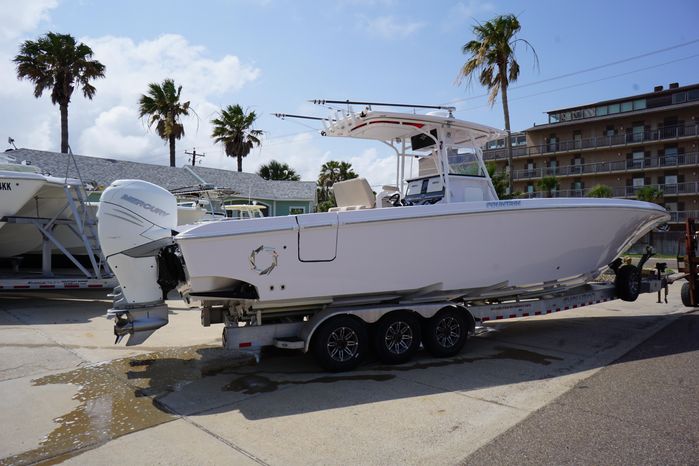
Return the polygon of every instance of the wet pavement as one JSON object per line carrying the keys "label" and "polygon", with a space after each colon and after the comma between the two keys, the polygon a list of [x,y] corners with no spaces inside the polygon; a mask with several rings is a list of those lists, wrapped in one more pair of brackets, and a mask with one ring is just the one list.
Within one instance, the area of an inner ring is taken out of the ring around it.
{"label": "wet pavement", "polygon": [[173,301],[170,323],[140,347],[113,346],[112,323],[104,318],[109,303],[101,292],[0,295],[0,421],[4,427],[0,435],[0,464],[62,463],[111,464],[120,460],[134,464],[229,464],[233,463],[290,464],[346,463],[381,464],[456,463],[602,369],[687,312],[679,302],[679,285],[672,288],[669,304],[655,304],[656,295],[644,295],[635,303],[613,302],[543,317],[496,322],[489,333],[471,339],[459,356],[438,360],[420,352],[412,362],[398,366],[385,366],[371,359],[351,373],[331,374],[321,372],[310,357],[295,351],[267,350],[258,365],[250,355],[220,349],[220,326],[204,328],[199,325],[199,313]]}

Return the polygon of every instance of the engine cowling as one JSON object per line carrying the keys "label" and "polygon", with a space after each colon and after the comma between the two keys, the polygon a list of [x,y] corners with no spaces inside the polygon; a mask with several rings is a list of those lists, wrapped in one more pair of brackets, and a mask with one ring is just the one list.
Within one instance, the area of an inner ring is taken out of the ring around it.
{"label": "engine cowling", "polygon": [[[114,292],[114,308],[107,314],[116,318],[115,332],[119,341],[126,334],[132,335],[128,344],[139,344],[154,331],[168,322],[163,289],[158,283],[159,275],[157,258],[161,251],[173,244],[172,236],[177,224],[177,202],[175,197],[162,187],[140,180],[116,180],[102,194],[97,214],[98,220],[98,236],[102,250],[120,285]],[[137,339],[132,336],[141,331]]]}

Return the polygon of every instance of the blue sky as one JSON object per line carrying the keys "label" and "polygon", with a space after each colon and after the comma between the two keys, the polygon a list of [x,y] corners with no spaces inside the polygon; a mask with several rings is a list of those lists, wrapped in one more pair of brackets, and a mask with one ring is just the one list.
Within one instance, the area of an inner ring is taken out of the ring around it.
{"label": "blue sky", "polygon": [[[471,25],[503,13],[517,13],[523,26],[519,36],[531,42],[538,54],[541,66],[535,70],[533,56],[526,48],[518,48],[521,76],[511,89],[511,114],[513,130],[546,122],[546,110],[650,91],[656,85],[679,81],[681,85],[699,82],[699,42],[588,72],[578,72],[698,39],[699,2],[693,1],[666,1],[651,8],[638,1],[532,2],[510,1],[409,1],[387,0],[289,1],[262,0],[170,1],[27,0],[20,2],[0,0],[0,6],[8,16],[0,27],[0,102],[5,111],[0,117],[1,137],[12,136],[19,146],[58,151],[60,134],[58,112],[47,96],[35,100],[29,83],[17,81],[11,59],[23,39],[34,39],[49,30],[73,35],[94,48],[96,58],[107,66],[107,78],[96,82],[97,96],[90,102],[75,94],[70,111],[71,145],[76,153],[167,164],[167,147],[136,118],[136,101],[148,83],[170,77],[183,86],[183,98],[190,100],[199,117],[185,120],[187,135],[178,145],[178,164],[187,163],[184,149],[207,153],[202,165],[231,168],[236,166],[210,138],[210,120],[221,106],[238,103],[259,113],[258,127],[266,132],[265,142],[244,161],[244,170],[251,171],[273,158],[287,162],[307,179],[315,179],[321,164],[332,159],[348,160],[374,185],[392,180],[394,163],[390,153],[376,143],[323,138],[300,122],[278,120],[270,114],[276,112],[326,115],[328,111],[305,102],[313,98],[370,100],[426,104],[455,103],[458,117],[500,127],[504,125],[499,101],[491,109],[480,84],[456,86],[456,76],[464,58],[459,48],[472,37]],[[574,75],[535,84],[570,72]]]}

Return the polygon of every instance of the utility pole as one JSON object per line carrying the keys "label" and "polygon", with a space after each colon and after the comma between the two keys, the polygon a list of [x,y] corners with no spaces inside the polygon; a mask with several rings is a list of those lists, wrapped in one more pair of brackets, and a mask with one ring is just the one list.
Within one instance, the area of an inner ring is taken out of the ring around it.
{"label": "utility pole", "polygon": [[191,156],[191,160],[192,166],[195,166],[197,157],[203,157],[207,154],[202,153],[200,154],[197,153],[195,148],[193,148],[192,152],[189,152],[185,150],[184,153]]}

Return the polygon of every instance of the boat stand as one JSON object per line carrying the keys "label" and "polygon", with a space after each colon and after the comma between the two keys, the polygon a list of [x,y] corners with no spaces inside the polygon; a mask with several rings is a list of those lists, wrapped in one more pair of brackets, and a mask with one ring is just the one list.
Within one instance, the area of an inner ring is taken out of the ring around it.
{"label": "boat stand", "polygon": [[[15,289],[55,289],[78,288],[111,288],[116,283],[101,250],[96,231],[96,219],[92,218],[88,211],[86,197],[82,186],[66,184],[64,188],[66,196],[66,203],[62,210],[52,218],[13,216],[3,217],[0,221],[15,224],[26,224],[33,225],[42,235],[42,268],[40,276],[14,276],[0,279],[0,290]],[[55,236],[54,231],[57,226],[66,226],[81,242],[90,263],[88,267],[84,266]],[[52,257],[53,248],[58,249],[78,270],[81,275],[59,275],[53,272]],[[65,218],[61,217],[67,210],[71,215]]]}

